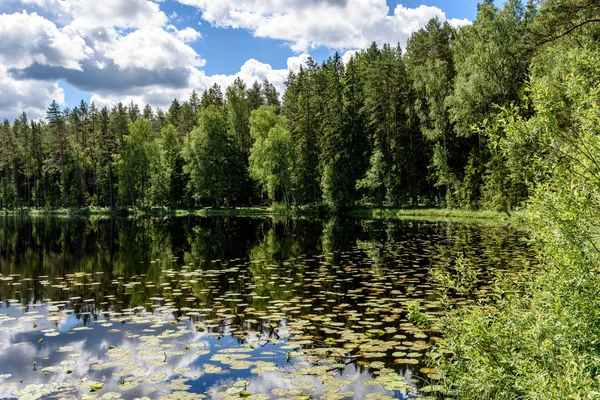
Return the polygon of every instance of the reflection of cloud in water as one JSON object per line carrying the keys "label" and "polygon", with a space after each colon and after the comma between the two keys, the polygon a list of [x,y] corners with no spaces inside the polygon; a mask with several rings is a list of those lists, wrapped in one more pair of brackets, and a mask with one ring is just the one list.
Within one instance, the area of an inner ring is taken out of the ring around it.
{"label": "reflection of cloud in water", "polygon": [[[208,334],[195,332],[191,323],[186,324],[184,333],[180,331],[184,326],[173,327],[167,324],[153,332],[142,332],[154,322],[120,324],[115,322],[109,327],[101,327],[102,321],[87,323],[93,330],[73,331],[72,328],[83,325],[83,321],[79,320],[73,315],[61,312],[58,324],[48,319],[49,315],[47,307],[36,307],[37,313],[25,313],[17,307],[10,307],[4,319],[0,319],[0,348],[3,360],[10,360],[0,364],[0,374],[12,374],[12,377],[0,379],[0,398],[8,398],[15,397],[14,392],[32,384],[72,383],[73,394],[78,398],[89,391],[89,386],[80,382],[93,381],[104,382],[103,392],[112,391],[122,393],[118,382],[122,379],[142,378],[155,374],[166,374],[165,378],[150,385],[146,382],[131,390],[123,392],[126,397],[131,397],[165,395],[172,391],[163,388],[173,376],[173,372],[180,370],[176,376],[196,381],[203,376],[203,371],[196,363],[200,357],[195,351],[210,349],[210,343],[206,338]],[[140,355],[140,351],[152,349],[139,340],[142,335],[157,335],[165,331],[173,333],[179,332],[180,336],[161,339],[154,348],[159,355]],[[151,364],[152,360],[163,358],[161,345],[167,345],[163,351],[184,351],[181,355],[169,355],[166,362],[155,365]],[[126,355],[122,359],[109,357],[109,346],[114,346]],[[184,350],[185,344],[203,342],[203,347]],[[42,331],[52,329],[59,332],[59,336],[46,336]],[[43,368],[57,366],[62,368],[57,371],[48,371],[50,375],[45,375]],[[110,362],[121,362],[126,366],[110,366]],[[123,376],[118,372],[124,368],[131,372]],[[96,369],[95,365],[108,366],[108,368]],[[72,374],[66,374],[66,370],[72,370]],[[68,351],[59,351],[62,346]],[[38,342],[41,338],[45,339],[43,343]],[[60,362],[68,362],[62,367]],[[147,315],[151,320],[153,315]]]}
{"label": "reflection of cloud in water", "polygon": [[[10,359],[10,363],[0,364],[0,374],[13,373],[12,377],[5,379],[0,387],[0,398],[14,397],[14,393],[27,385],[71,382],[72,386],[65,391],[79,398],[89,391],[88,381],[104,382],[102,393],[117,392],[128,398],[147,396],[153,399],[173,392],[165,387],[173,378],[185,378],[192,391],[198,393],[206,392],[216,400],[218,392],[223,392],[234,385],[235,381],[244,380],[250,382],[248,389],[251,393],[271,395],[274,389],[301,389],[297,384],[298,380],[308,382],[320,392],[327,387],[315,376],[293,376],[294,367],[281,365],[285,360],[285,352],[270,342],[264,348],[259,345],[264,336],[249,330],[245,343],[253,343],[256,347],[251,360],[265,359],[260,353],[264,351],[275,351],[276,355],[270,360],[280,365],[278,371],[255,375],[248,370],[233,370],[217,361],[211,361],[210,357],[220,350],[239,347],[238,339],[225,335],[218,339],[212,337],[206,332],[196,332],[191,322],[174,326],[169,325],[163,316],[141,313],[125,324],[112,320],[110,326],[102,326],[107,320],[90,321],[87,325],[91,330],[72,330],[83,325],[83,321],[72,314],[63,311],[49,313],[47,306],[35,307],[35,312],[25,313],[17,307],[9,309],[9,317],[16,318],[0,322],[0,346],[4,359]],[[341,387],[340,392],[353,392],[353,399],[363,399],[366,394],[376,391],[388,393],[380,387],[362,385],[363,381],[371,379],[371,375],[349,365],[343,375],[336,375],[336,379],[348,380],[353,383]],[[222,366],[224,374],[205,374],[201,366],[205,363]],[[124,392],[118,383],[123,379],[128,383],[139,379],[139,385]],[[45,375],[43,369],[49,366],[57,366],[72,360],[74,364],[62,365],[62,369]],[[283,338],[289,335],[289,328],[282,324],[277,330]],[[52,329],[60,335],[47,337],[42,331]],[[185,350],[185,345],[202,342],[202,346]],[[151,376],[161,378],[163,373],[165,378],[156,381],[142,380]],[[208,354],[195,354],[204,350],[213,350]],[[177,337],[164,337],[165,332],[173,334]],[[33,371],[33,361],[37,362],[37,371]],[[49,315],[59,318],[53,321],[48,319]],[[157,321],[161,321],[160,327],[152,326]],[[161,361],[167,351],[167,362]],[[68,369],[73,370],[72,374],[65,374]],[[44,343],[38,343],[39,338],[44,338]],[[402,397],[401,393],[396,393],[396,397]],[[58,351],[62,346],[65,351]]]}
{"label": "reflection of cloud in water", "polygon": [[[280,389],[293,390],[301,388],[293,383],[298,378],[290,373],[275,372],[272,372],[261,375],[244,378],[248,382],[247,389],[250,393],[257,394],[267,394],[271,395],[274,389]],[[343,376],[338,376],[334,378],[352,381],[350,385],[341,386],[340,393],[351,392],[354,394],[343,398],[364,399],[367,394],[377,392],[385,393],[391,395],[382,388],[369,385],[364,385],[361,383],[372,378],[367,372],[361,372],[353,366],[349,366],[345,371]],[[217,394],[224,391],[235,383],[234,379],[221,379],[208,389],[209,398],[216,399],[222,398]],[[300,380],[309,382],[316,387],[320,391],[328,386],[320,382],[317,376],[304,376]],[[405,393],[396,392],[394,397],[405,398],[409,398]],[[407,380],[409,382],[410,376],[406,375]]]}

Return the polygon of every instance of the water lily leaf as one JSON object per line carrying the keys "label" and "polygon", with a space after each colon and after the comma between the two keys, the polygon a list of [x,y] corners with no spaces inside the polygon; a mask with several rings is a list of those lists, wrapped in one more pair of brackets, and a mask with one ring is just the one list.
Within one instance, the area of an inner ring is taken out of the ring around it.
{"label": "water lily leaf", "polygon": [[216,374],[221,372],[222,370],[222,368],[218,366],[215,366],[211,364],[204,364],[203,367],[205,373],[210,374]]}
{"label": "water lily leaf", "polygon": [[92,383],[94,384],[89,384],[89,387],[91,392],[95,392],[101,390],[103,388],[104,384],[96,383]]}

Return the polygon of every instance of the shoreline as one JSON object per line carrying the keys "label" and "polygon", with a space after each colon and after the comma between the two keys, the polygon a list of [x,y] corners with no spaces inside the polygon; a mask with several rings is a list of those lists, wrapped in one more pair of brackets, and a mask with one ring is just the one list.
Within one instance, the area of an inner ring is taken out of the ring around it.
{"label": "shoreline", "polygon": [[[177,210],[160,208],[138,210],[130,209],[89,208],[79,209],[60,209],[50,210],[38,209],[6,210],[0,211],[0,216],[55,217],[84,217],[114,217],[118,218],[137,217],[272,217],[299,218],[310,217],[320,219],[326,219],[329,215],[320,213],[315,209],[288,209],[276,207],[239,207],[241,208],[219,209],[206,208],[200,209],[181,209]],[[470,210],[435,208],[372,208],[357,207],[349,210],[339,216],[351,218],[379,220],[383,219],[390,220],[438,220],[489,223],[496,223],[523,224],[525,215],[520,211],[502,212],[487,210]]]}

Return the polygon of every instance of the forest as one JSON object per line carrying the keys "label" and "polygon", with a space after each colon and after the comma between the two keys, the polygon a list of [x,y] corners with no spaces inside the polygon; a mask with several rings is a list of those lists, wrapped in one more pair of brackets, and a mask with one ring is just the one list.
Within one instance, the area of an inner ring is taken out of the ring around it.
{"label": "forest", "polygon": [[3,208],[81,208],[88,207],[135,208],[165,207],[170,209],[278,204],[324,208],[339,212],[355,206],[411,206],[424,205],[454,208],[507,210],[517,207],[528,197],[529,183],[534,178],[522,167],[529,164],[535,149],[526,146],[516,149],[498,122],[509,109],[528,116],[527,79],[532,68],[533,42],[554,33],[542,32],[535,39],[529,34],[537,8],[532,4],[525,6],[519,1],[508,1],[501,10],[488,0],[480,5],[475,23],[457,30],[435,18],[411,36],[404,51],[399,45],[372,46],[355,54],[346,64],[338,52],[321,64],[311,59],[297,72],[289,72],[285,93],[280,94],[269,81],[256,82],[249,88],[240,78],[224,89],[216,85],[199,95],[195,90],[187,100],[174,99],[168,110],[154,109],[149,105],[123,104],[101,109],[82,100],[77,107],[62,109],[56,102],[50,103],[45,120],[29,120],[25,112],[12,123],[5,119],[0,129],[0,162],[1,202]]}

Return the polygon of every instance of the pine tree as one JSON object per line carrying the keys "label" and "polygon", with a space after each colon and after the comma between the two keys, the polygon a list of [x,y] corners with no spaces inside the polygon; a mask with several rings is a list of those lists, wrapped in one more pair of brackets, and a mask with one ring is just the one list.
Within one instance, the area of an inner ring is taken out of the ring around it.
{"label": "pine tree", "polygon": [[320,183],[318,166],[319,160],[319,154],[317,138],[320,127],[317,117],[318,109],[317,99],[314,74],[319,73],[315,63],[310,59],[306,69],[301,68],[296,79],[297,91],[297,103],[291,121],[291,133],[297,148],[298,157],[296,163],[294,178],[295,183],[296,199],[300,204],[316,204],[321,200]]}
{"label": "pine tree", "polygon": [[67,151],[68,141],[66,129],[66,125],[64,117],[57,102],[53,101],[47,111],[46,116],[50,131],[52,146],[51,152],[57,155],[60,163],[60,167],[62,190],[62,199],[63,207],[67,208],[67,186],[65,170],[65,160]]}
{"label": "pine tree", "polygon": [[415,100],[412,104],[415,113],[419,120],[419,129],[431,145],[430,156],[431,162],[430,169],[436,186],[443,189],[443,195],[446,206],[456,206],[461,160],[454,161],[456,142],[448,110],[447,99],[452,94],[455,74],[452,48],[451,48],[454,32],[450,25],[435,18],[429,21],[426,27],[419,30],[412,35],[407,44],[407,63],[413,88],[415,92]]}
{"label": "pine tree", "polygon": [[320,140],[321,187],[325,204],[333,211],[343,210],[352,204],[353,194],[355,183],[350,181],[347,173],[350,166],[350,137],[345,130],[344,99],[344,91],[343,82],[345,71],[341,56],[337,52],[324,66],[324,72],[326,80],[325,104],[322,119],[322,134]]}
{"label": "pine tree", "polygon": [[193,90],[188,101],[192,109],[192,112],[194,116],[194,121],[196,121],[200,110],[201,104],[201,100],[196,91],[194,90]]}
{"label": "pine tree", "polygon": [[280,111],[281,104],[279,99],[279,95],[274,85],[270,83],[266,78],[262,84],[262,96],[265,100],[267,106],[271,106],[275,107],[276,112],[279,113]]}
{"label": "pine tree", "polygon": [[247,96],[250,107],[250,111],[255,110],[266,104],[266,101],[263,96],[263,92],[262,85],[257,81],[255,81],[252,86],[248,90]]}

